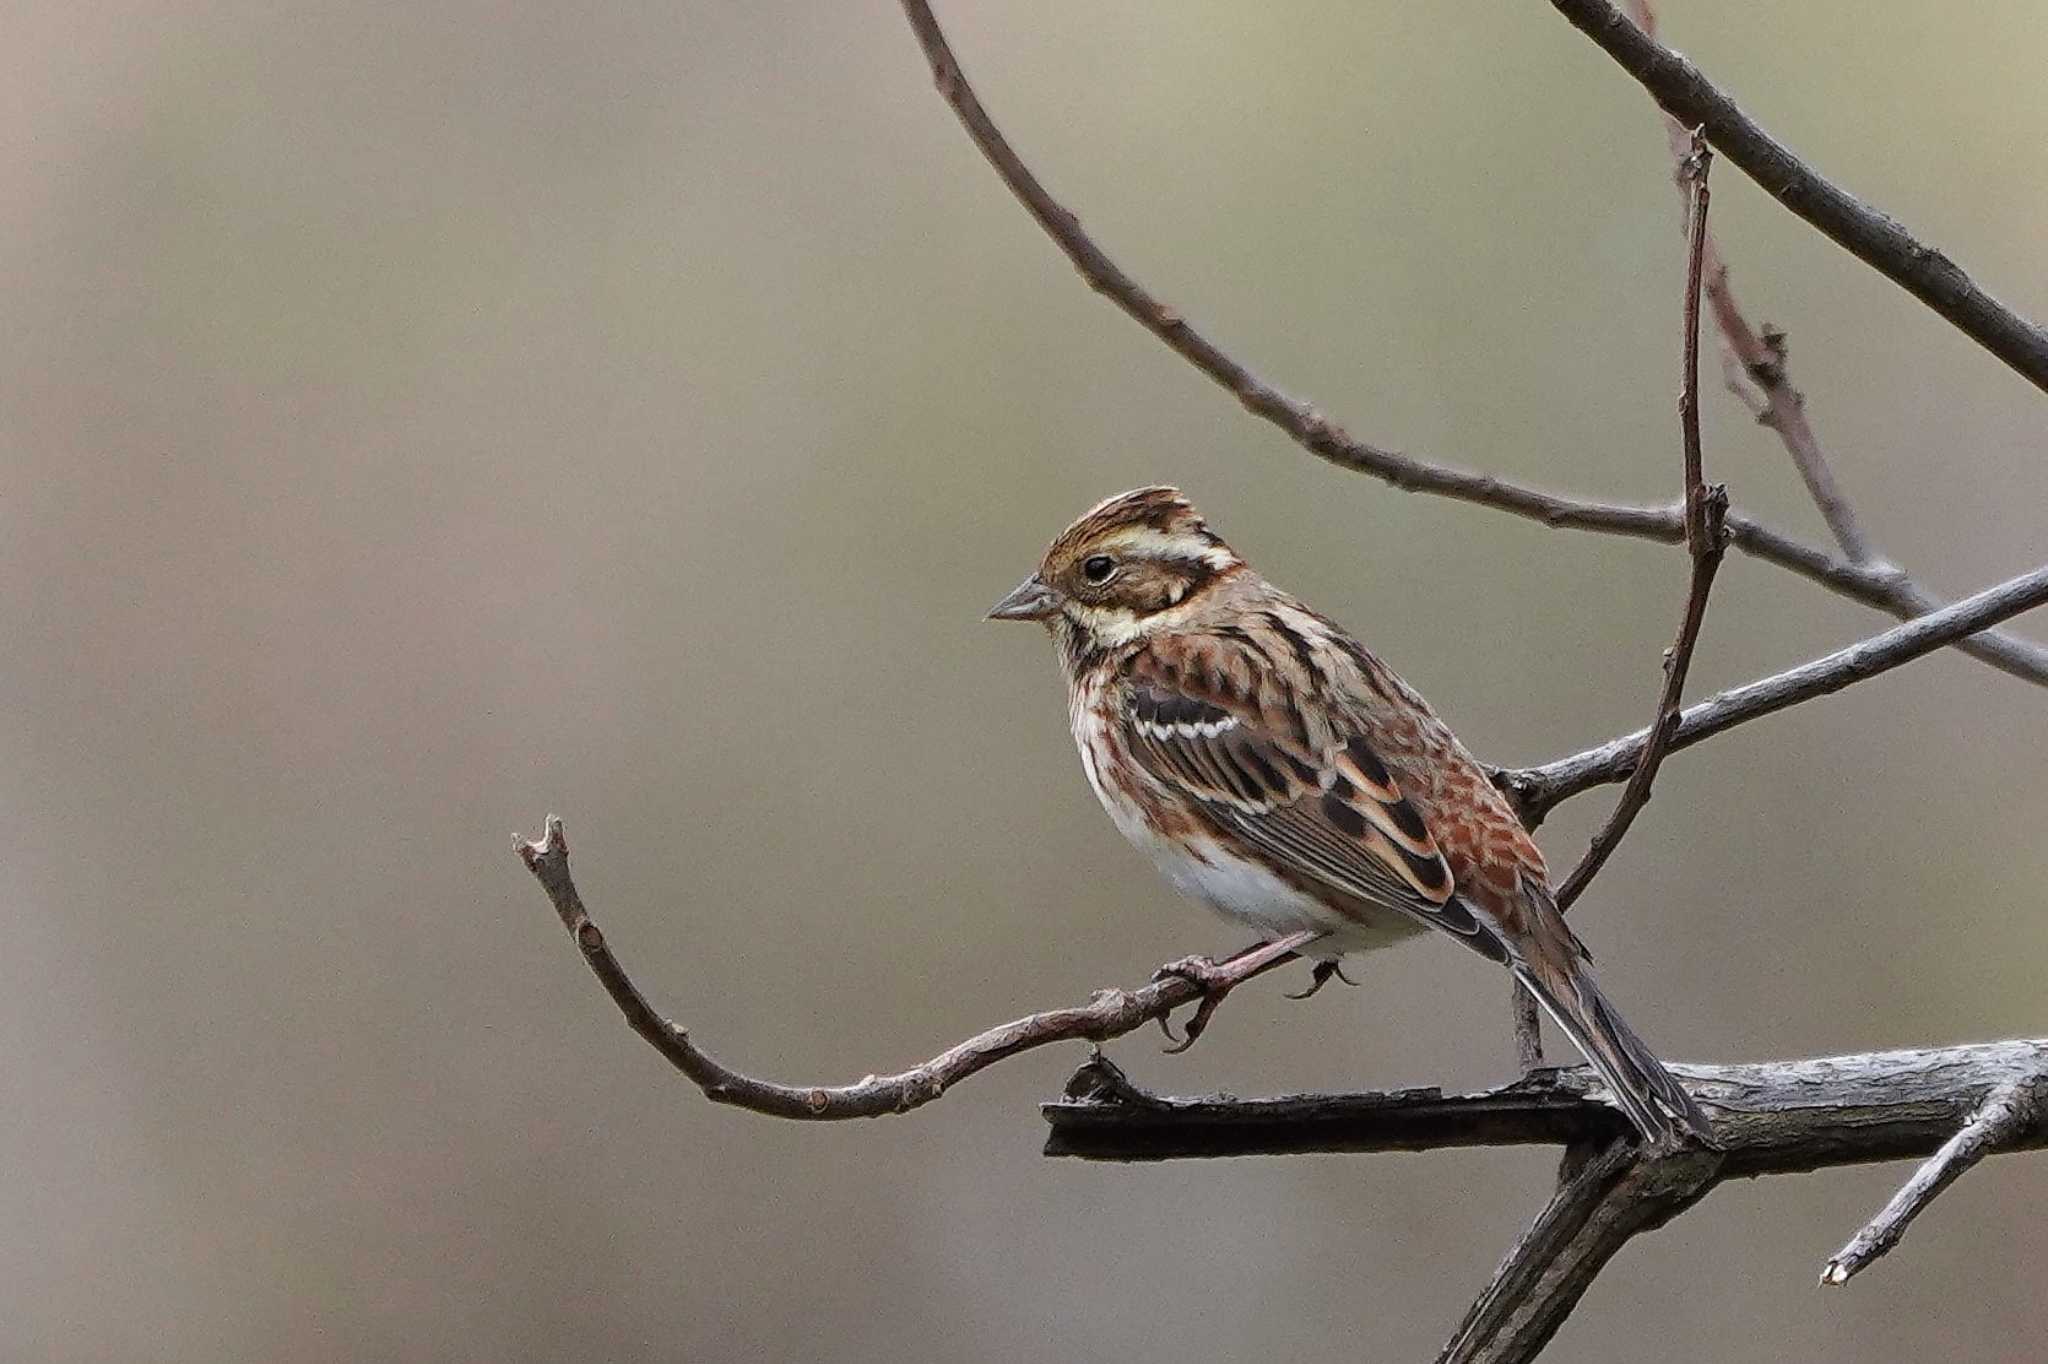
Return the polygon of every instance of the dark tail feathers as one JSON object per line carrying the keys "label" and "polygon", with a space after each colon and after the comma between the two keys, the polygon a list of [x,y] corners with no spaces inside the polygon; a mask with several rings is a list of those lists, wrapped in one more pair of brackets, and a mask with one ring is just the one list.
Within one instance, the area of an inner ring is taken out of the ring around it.
{"label": "dark tail feathers", "polygon": [[1711,1125],[1704,1112],[1602,994],[1583,965],[1555,990],[1518,962],[1513,969],[1599,1074],[1647,1143],[1667,1147],[1679,1144],[1680,1130],[1701,1141],[1711,1138]]}

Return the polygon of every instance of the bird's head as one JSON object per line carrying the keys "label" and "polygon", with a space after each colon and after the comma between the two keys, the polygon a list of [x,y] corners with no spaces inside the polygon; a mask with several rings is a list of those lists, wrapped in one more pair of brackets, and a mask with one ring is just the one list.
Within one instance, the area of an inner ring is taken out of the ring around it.
{"label": "bird's head", "polygon": [[1208,527],[1192,503],[1176,488],[1155,485],[1112,496],[1081,516],[1050,544],[1036,571],[988,612],[988,619],[1043,621],[1070,647],[1086,650],[1114,647],[1170,625],[1219,584],[1245,568],[1243,561]]}

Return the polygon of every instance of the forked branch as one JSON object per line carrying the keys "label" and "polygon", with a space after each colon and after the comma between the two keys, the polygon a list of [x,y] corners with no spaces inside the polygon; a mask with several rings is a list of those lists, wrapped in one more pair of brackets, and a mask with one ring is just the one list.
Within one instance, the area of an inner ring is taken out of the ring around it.
{"label": "forked branch", "polygon": [[2011,1149],[2041,1123],[2043,1078],[2038,1074],[2014,1079],[1995,1088],[1955,1134],[1922,1165],[1887,1205],[1824,1266],[1820,1278],[1822,1285],[1841,1285],[1896,1245],[1908,1226],[1940,1192],[1989,1153]]}
{"label": "forked branch", "polygon": [[[1082,227],[1078,218],[1050,193],[993,122],[961,67],[926,0],[902,0],[902,6],[933,73],[935,84],[973,142],[1014,196],[1076,268],[1083,281],[1232,395],[1248,410],[1278,427],[1306,450],[1341,468],[1374,476],[1404,491],[1429,493],[1489,507],[1556,527],[1680,544],[1685,538],[1684,505],[1631,505],[1578,499],[1413,457],[1354,437],[1315,408],[1269,384],[1120,267]],[[1726,515],[1731,546],[1901,619],[1923,613],[1939,601],[1891,564],[1853,562],[1767,526],[1737,508]],[[2038,685],[2048,685],[2048,648],[2009,638],[1995,648],[1971,649],[1988,663]]]}
{"label": "forked branch", "polygon": [[1098,1056],[1076,1072],[1063,1099],[1046,1105],[1048,1155],[1118,1161],[1545,1144],[1567,1149],[1558,1189],[1466,1314],[1440,1358],[1460,1364],[1518,1364],[1534,1357],[1570,1312],[1600,1268],[1634,1236],[1661,1225],[1725,1181],[1936,1153],[1867,1229],[1829,1263],[1823,1281],[1836,1284],[1894,1245],[1910,1218],[1982,1155],[2048,1146],[2048,1117],[2040,1098],[2048,1081],[2048,1038],[1759,1064],[1672,1067],[1714,1119],[1715,1147],[1655,1157],[1635,1146],[1590,1067],[1542,1072],[1502,1088],[1457,1096],[1434,1089],[1262,1099],[1164,1097],[1147,1093]]}

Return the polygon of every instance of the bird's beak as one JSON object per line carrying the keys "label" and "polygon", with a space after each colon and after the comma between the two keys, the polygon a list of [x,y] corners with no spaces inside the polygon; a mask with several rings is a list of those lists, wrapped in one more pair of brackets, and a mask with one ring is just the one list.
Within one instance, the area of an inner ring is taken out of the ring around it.
{"label": "bird's beak", "polygon": [[1061,603],[1060,595],[1035,574],[1026,579],[987,612],[986,620],[1044,621],[1058,613]]}

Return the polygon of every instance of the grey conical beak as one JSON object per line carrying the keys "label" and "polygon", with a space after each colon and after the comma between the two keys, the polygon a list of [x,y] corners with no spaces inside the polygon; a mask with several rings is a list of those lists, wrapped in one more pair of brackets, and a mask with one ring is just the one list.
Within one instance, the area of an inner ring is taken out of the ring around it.
{"label": "grey conical beak", "polygon": [[986,620],[1044,621],[1056,614],[1060,608],[1060,595],[1034,575],[1026,579],[994,606],[987,614]]}

